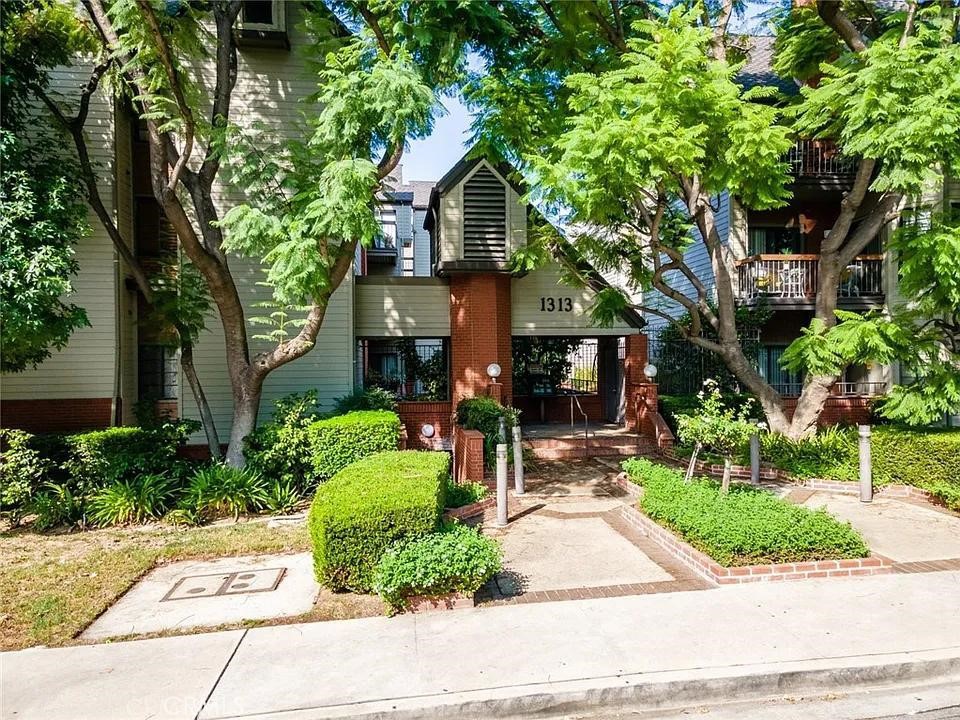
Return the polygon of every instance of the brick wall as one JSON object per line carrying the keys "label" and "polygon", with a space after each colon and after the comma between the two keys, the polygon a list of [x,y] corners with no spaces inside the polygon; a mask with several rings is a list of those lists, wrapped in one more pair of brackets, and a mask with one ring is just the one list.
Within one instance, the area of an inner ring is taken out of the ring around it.
{"label": "brick wall", "polygon": [[482,482],[484,475],[484,460],[483,456],[484,440],[482,433],[476,430],[467,430],[455,425],[454,432],[454,478],[457,483],[471,481]]}
{"label": "brick wall", "polygon": [[452,407],[462,399],[488,393],[489,379],[485,370],[489,364],[495,362],[503,368],[500,378],[502,402],[509,404],[512,400],[512,371],[510,275],[489,273],[452,275],[450,285]]}
{"label": "brick wall", "polygon": [[[570,423],[570,414],[571,400],[567,397],[546,397],[542,398],[527,396],[514,396],[513,406],[521,411],[521,421],[526,424],[543,422],[552,423]],[[599,394],[579,396],[580,403],[590,422],[603,422],[604,418],[602,398]],[[582,424],[583,418],[574,401],[573,411],[574,415],[574,423]],[[541,420],[541,401],[543,409],[543,417]]]}
{"label": "brick wall", "polygon": [[82,398],[80,399],[54,399],[8,400],[0,401],[0,426],[7,428],[17,428],[33,433],[58,432],[69,432],[105,428],[111,425],[112,398]]}
{"label": "brick wall", "polygon": [[[440,449],[443,440],[450,439],[451,419],[452,407],[450,401],[444,402],[398,402],[398,414],[407,431],[408,448],[429,450]],[[432,438],[427,438],[421,435],[420,430],[424,424],[434,425],[435,433]]]}
{"label": "brick wall", "polygon": [[[829,396],[826,400],[823,411],[818,420],[818,424],[823,427],[839,424],[869,424],[871,420],[871,398],[863,396]],[[799,398],[784,398],[784,409],[788,417],[792,417]]]}

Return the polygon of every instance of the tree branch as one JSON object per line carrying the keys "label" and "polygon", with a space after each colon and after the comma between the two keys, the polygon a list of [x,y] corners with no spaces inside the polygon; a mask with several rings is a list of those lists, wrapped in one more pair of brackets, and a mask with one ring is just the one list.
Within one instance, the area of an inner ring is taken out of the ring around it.
{"label": "tree branch", "polygon": [[859,54],[868,48],[864,38],[853,23],[842,10],[841,0],[817,0],[817,9],[820,17],[846,44],[852,51]]}

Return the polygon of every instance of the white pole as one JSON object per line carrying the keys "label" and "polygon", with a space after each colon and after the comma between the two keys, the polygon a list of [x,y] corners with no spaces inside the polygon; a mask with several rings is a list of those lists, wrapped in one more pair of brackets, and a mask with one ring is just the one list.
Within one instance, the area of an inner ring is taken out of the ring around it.
{"label": "white pole", "polygon": [[496,446],[496,472],[497,494],[497,518],[496,527],[503,527],[507,525],[508,519],[507,492],[507,444],[501,443]]}
{"label": "white pole", "polygon": [[871,427],[868,425],[859,425],[858,429],[859,441],[859,468],[860,502],[871,502],[873,497],[872,478],[871,438]]}
{"label": "white pole", "polygon": [[513,452],[515,475],[515,494],[519,496],[525,493],[521,429],[519,425],[515,425],[512,429],[513,441]]}
{"label": "white pole", "polygon": [[755,485],[759,484],[760,476],[760,446],[758,430],[757,426],[759,421],[756,419],[750,419],[750,423],[755,427],[750,437],[750,451],[751,473],[751,483]]}

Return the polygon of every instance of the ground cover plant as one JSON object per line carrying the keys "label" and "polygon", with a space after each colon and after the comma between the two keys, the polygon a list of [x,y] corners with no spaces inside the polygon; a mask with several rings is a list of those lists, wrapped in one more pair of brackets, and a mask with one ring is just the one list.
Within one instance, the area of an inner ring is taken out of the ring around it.
{"label": "ground cover plant", "polygon": [[383,554],[374,573],[373,588],[393,610],[402,609],[411,596],[436,596],[455,592],[471,596],[488,580],[502,569],[501,553],[496,541],[480,534],[479,530],[457,523],[447,525],[439,532],[397,543]]}
{"label": "ground cover plant", "polygon": [[682,472],[642,459],[630,459],[623,464],[629,478],[644,488],[640,509],[659,524],[675,532],[686,541],[724,566],[735,566],[865,557],[870,553],[862,537],[847,523],[840,522],[823,510],[812,510],[791,504],[762,489],[738,484],[732,485],[729,494],[723,494],[715,481],[700,478],[686,484]]}
{"label": "ground cover plant", "polygon": [[449,455],[443,452],[389,451],[371,455],[350,465],[319,486],[309,512],[308,523],[312,539],[316,577],[321,584],[335,590],[369,591],[372,587],[374,569],[387,548],[401,539],[426,535],[439,527],[449,475]]}

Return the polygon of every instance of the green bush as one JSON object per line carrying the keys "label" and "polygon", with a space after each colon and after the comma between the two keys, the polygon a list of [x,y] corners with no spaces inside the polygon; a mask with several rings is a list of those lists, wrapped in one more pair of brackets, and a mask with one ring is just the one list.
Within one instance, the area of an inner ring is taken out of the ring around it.
{"label": "green bush", "polygon": [[357,386],[350,394],[335,399],[335,414],[340,415],[356,411],[371,410],[381,410],[395,412],[397,408],[397,399],[393,392],[379,387],[362,388]]}
{"label": "green bush", "polygon": [[29,501],[45,482],[52,465],[51,461],[43,456],[31,443],[34,436],[19,430],[0,429],[0,509],[8,510],[16,522]]}
{"label": "green bush", "polygon": [[119,480],[97,491],[89,500],[87,507],[87,514],[91,523],[100,527],[125,524],[144,523],[162,516],[171,503],[176,491],[175,482],[170,478],[156,474],[147,474],[128,480]]}
{"label": "green bush", "polygon": [[643,459],[625,461],[624,468],[631,479],[644,487],[644,493],[639,506],[653,520],[677,533],[692,545],[725,566],[808,561],[831,559],[866,557],[869,551],[862,537],[847,523],[840,522],[821,509],[816,511],[791,504],[762,489],[735,484],[727,495],[721,493],[717,483],[704,478],[685,484],[682,473]]}
{"label": "green bush", "polygon": [[477,430],[484,434],[485,456],[488,462],[493,462],[495,458],[496,445],[500,442],[500,417],[506,420],[507,440],[509,444],[511,428],[519,422],[519,411],[511,407],[504,406],[496,400],[488,396],[478,396],[460,401],[456,410],[456,423],[465,429]]}
{"label": "green bush", "polygon": [[500,548],[493,539],[482,536],[477,530],[461,524],[451,524],[438,533],[398,543],[384,553],[375,570],[373,588],[393,609],[402,609],[408,597],[420,595],[433,596],[454,592],[471,595],[502,568]]}
{"label": "green bush", "polygon": [[28,503],[27,512],[36,516],[33,525],[36,530],[42,531],[66,525],[85,526],[85,508],[83,499],[72,490],[69,485],[60,483],[47,483]]}
{"label": "green bush", "polygon": [[446,491],[446,507],[451,508],[457,508],[477,502],[485,498],[488,492],[486,486],[478,482],[474,482],[456,483],[451,480],[448,484]]}
{"label": "green bush", "polygon": [[302,499],[302,496],[297,487],[290,480],[274,480],[267,489],[264,505],[265,509],[271,513],[278,514],[288,514],[294,511]]}
{"label": "green bush", "polygon": [[244,439],[244,451],[248,467],[265,477],[289,487],[294,487],[301,493],[313,485],[313,465],[311,454],[309,427],[318,417],[316,390],[310,391],[288,395],[276,401],[271,421],[261,424]]}
{"label": "green bush", "polygon": [[444,503],[444,494],[449,476],[449,455],[441,452],[389,451],[374,454],[348,466],[319,487],[310,509],[308,523],[313,543],[315,572],[319,582],[335,590],[369,591],[372,586],[374,568],[385,550],[397,540],[429,534],[438,527]]}
{"label": "green bush", "polygon": [[401,425],[398,414],[387,411],[355,411],[347,414],[313,422],[308,429],[308,435],[313,477],[321,483],[352,463],[374,453],[397,449]]}
{"label": "green bush", "polygon": [[264,508],[269,500],[268,490],[264,479],[257,472],[247,469],[240,469],[221,464],[212,464],[197,470],[184,491],[180,504],[181,508],[191,514],[200,522],[231,514],[236,520],[241,513],[255,512]]}
{"label": "green bush", "polygon": [[79,495],[84,496],[97,489],[121,480],[132,479],[145,474],[159,474],[169,470],[175,461],[177,448],[186,438],[192,423],[167,422],[150,429],[135,427],[118,427],[64,436],[63,441],[66,446],[67,457],[63,465],[69,483]]}

